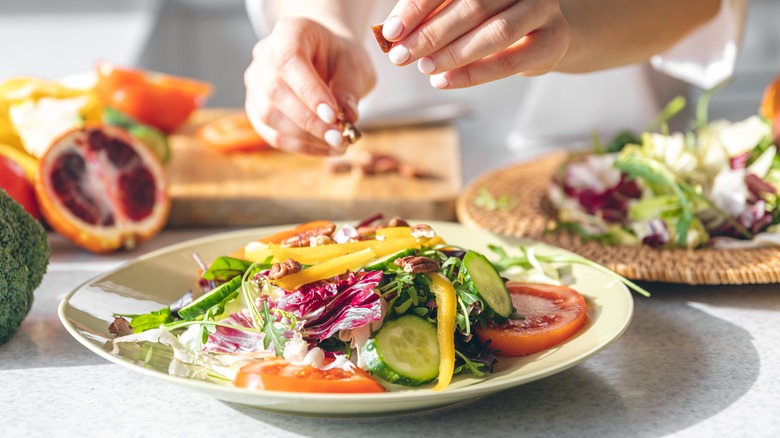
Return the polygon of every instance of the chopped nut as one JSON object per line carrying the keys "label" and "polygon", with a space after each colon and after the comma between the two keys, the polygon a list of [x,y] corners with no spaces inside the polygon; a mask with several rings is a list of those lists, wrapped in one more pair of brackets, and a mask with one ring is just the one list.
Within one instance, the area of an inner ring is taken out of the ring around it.
{"label": "chopped nut", "polygon": [[311,238],[319,236],[331,236],[335,230],[335,225],[330,225],[326,226],[323,226],[308,230],[284,240],[280,244],[281,246],[288,247],[301,247],[310,246]]}
{"label": "chopped nut", "polygon": [[411,229],[411,235],[416,238],[435,238],[436,234],[432,227],[426,224],[416,224]]}
{"label": "chopped nut", "polygon": [[302,268],[301,264],[294,260],[289,258],[281,263],[275,263],[270,270],[268,277],[273,280],[276,280],[295,273],[300,272]]}
{"label": "chopped nut", "polygon": [[341,123],[342,131],[342,135],[347,142],[351,145],[355,143],[362,138],[362,134],[358,128],[350,122],[344,121]]}
{"label": "chopped nut", "polygon": [[377,24],[371,26],[372,31],[377,42],[379,46],[383,53],[388,53],[392,46],[392,42],[388,41],[383,35],[382,30],[383,32],[383,24]]}
{"label": "chopped nut", "polygon": [[316,236],[313,236],[309,238],[310,242],[309,246],[315,247],[316,246],[320,246],[327,245],[335,243],[332,238],[326,235],[320,235]]}
{"label": "chopped nut", "polygon": [[110,325],[108,329],[109,333],[113,334],[118,337],[133,334],[134,332],[128,321],[122,317],[116,317]]}
{"label": "chopped nut", "polygon": [[402,218],[398,217],[394,217],[389,220],[388,225],[390,227],[403,227],[410,226],[408,222]]}
{"label": "chopped nut", "polygon": [[406,273],[426,273],[438,271],[440,267],[439,263],[427,257],[421,256],[406,256],[395,260],[394,264],[403,268]]}

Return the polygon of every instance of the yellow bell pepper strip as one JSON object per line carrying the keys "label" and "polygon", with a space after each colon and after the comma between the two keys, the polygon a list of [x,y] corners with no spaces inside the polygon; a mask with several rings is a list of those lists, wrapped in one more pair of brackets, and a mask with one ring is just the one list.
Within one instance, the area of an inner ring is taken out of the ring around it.
{"label": "yellow bell pepper strip", "polygon": [[277,260],[286,260],[290,258],[302,264],[311,265],[317,264],[334,258],[377,246],[381,241],[371,239],[369,240],[343,243],[304,247],[286,247],[276,244],[269,244],[268,246],[270,251]]}
{"label": "yellow bell pepper strip", "polygon": [[389,227],[381,228],[376,231],[376,236],[382,236],[388,239],[396,238],[401,237],[411,237],[411,227],[405,226],[400,226],[398,227]]}
{"label": "yellow bell pepper strip", "polygon": [[447,387],[451,381],[453,375],[455,360],[455,353],[454,340],[457,306],[457,299],[455,290],[452,284],[447,277],[437,272],[427,274],[431,281],[430,290],[435,295],[437,308],[437,334],[439,347],[440,359],[439,374],[437,383],[433,389],[435,391],[440,391]]}
{"label": "yellow bell pepper strip", "polygon": [[298,272],[273,281],[271,282],[288,291],[293,291],[306,284],[316,281],[331,278],[345,273],[348,271],[356,271],[364,266],[375,257],[375,253],[369,248],[354,253],[331,259]]}
{"label": "yellow bell pepper strip", "polygon": [[[274,255],[268,245],[260,242],[254,241],[247,244],[243,249],[242,259],[252,262],[263,262],[270,257]],[[279,261],[280,259],[275,258],[274,261]],[[280,260],[286,260],[285,258]]]}
{"label": "yellow bell pepper strip", "polygon": [[[278,244],[287,239],[311,230],[321,227],[335,227],[332,221],[325,220],[318,220],[314,221],[308,222],[299,225],[293,228],[287,229],[268,236],[263,237],[257,240],[257,242],[265,244],[276,243]],[[242,247],[232,253],[230,257],[246,260],[244,253],[245,248]]]}
{"label": "yellow bell pepper strip", "polygon": [[[416,239],[410,235],[406,237],[386,240],[377,240],[371,239],[360,241],[309,247],[286,247],[272,243],[268,245],[269,250],[276,260],[282,261],[289,258],[306,265],[312,265],[321,263],[336,257],[339,257],[369,248],[373,250],[377,258],[393,254],[408,248],[419,248],[424,245],[431,246],[444,241],[440,238],[426,239],[427,238]],[[247,260],[259,261],[250,248],[251,243],[245,247],[244,256]],[[268,257],[267,252],[261,252],[263,256]]]}

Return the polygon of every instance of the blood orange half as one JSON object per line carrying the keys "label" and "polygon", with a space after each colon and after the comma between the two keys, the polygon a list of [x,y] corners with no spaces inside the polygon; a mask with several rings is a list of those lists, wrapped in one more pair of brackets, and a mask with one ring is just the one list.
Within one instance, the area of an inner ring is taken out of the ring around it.
{"label": "blood orange half", "polygon": [[147,146],[133,138],[120,128],[104,125],[75,128],[59,137],[40,160],[35,186],[42,213],[53,229],[79,246],[94,252],[103,253],[123,248],[128,249],[157,234],[167,222],[170,206],[162,165]]}

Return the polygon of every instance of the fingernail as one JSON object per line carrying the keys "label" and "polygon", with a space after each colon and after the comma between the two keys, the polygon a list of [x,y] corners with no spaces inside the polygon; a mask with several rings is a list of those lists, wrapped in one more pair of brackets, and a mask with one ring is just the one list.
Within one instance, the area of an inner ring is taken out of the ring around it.
{"label": "fingernail", "polygon": [[389,18],[384,22],[382,30],[382,34],[385,39],[391,40],[397,37],[402,33],[403,29],[403,24],[400,18],[395,16]]}
{"label": "fingernail", "polygon": [[317,113],[320,119],[324,122],[329,124],[336,122],[336,114],[334,110],[328,104],[322,103],[317,106]]}
{"label": "fingernail", "polygon": [[398,65],[402,64],[408,60],[411,56],[410,52],[407,47],[403,44],[397,44],[390,50],[388,54],[390,59],[392,63]]}
{"label": "fingernail", "polygon": [[326,131],[324,135],[324,139],[331,147],[336,148],[341,147],[345,139],[340,131],[331,129],[331,130]]}
{"label": "fingernail", "polygon": [[441,74],[432,75],[430,78],[430,83],[433,87],[438,88],[444,88],[448,86],[449,82],[445,76],[445,73],[439,73]]}
{"label": "fingernail", "polygon": [[418,68],[420,72],[427,74],[433,73],[437,69],[431,57],[426,56],[422,58],[418,61]]}

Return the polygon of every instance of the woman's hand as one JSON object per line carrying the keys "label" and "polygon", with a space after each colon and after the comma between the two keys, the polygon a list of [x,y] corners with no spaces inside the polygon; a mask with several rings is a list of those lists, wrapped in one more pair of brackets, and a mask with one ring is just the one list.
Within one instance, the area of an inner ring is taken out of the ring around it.
{"label": "woman's hand", "polygon": [[254,129],[273,147],[290,152],[317,155],[334,155],[343,153],[346,143],[339,125],[340,121],[354,122],[358,119],[357,102],[374,87],[376,76],[364,47],[350,39],[336,35],[322,25],[306,18],[283,18],[278,21],[270,35],[257,43],[253,51],[253,60],[243,76],[247,90],[245,108]]}
{"label": "woman's hand", "polygon": [[558,0],[400,0],[383,24],[383,36],[394,44],[388,55],[393,63],[400,66],[417,61],[419,70],[430,75],[431,85],[437,88],[457,88],[468,87],[515,75],[533,76],[546,73],[554,69],[565,55],[569,45],[569,27],[561,12]]}

